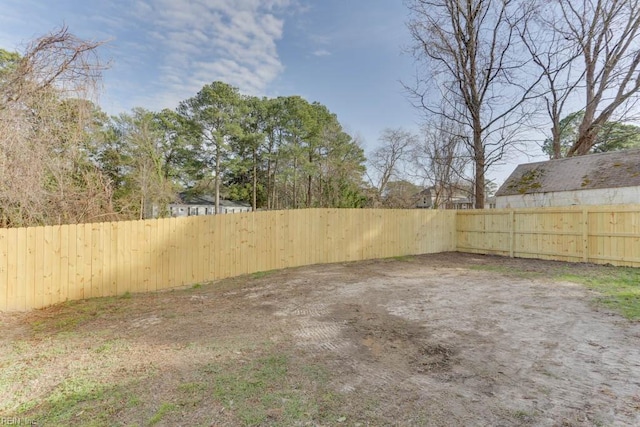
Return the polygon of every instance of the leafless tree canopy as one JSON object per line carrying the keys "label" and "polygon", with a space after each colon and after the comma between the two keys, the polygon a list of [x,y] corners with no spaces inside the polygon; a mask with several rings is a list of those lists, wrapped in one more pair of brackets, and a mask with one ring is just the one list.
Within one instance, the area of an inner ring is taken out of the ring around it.
{"label": "leafless tree canopy", "polygon": [[369,157],[369,165],[371,169],[371,173],[369,178],[372,185],[376,190],[376,204],[382,203],[382,197],[386,192],[390,182],[404,180],[406,177],[404,173],[412,152],[417,144],[417,137],[406,130],[400,129],[384,129],[379,139],[381,144],[377,149],[373,151]]}
{"label": "leafless tree canopy", "polygon": [[598,0],[566,1],[556,0],[556,12],[560,17],[554,29],[574,46],[584,64],[584,118],[579,127],[579,134],[576,142],[567,155],[579,155],[588,153],[595,143],[598,132],[602,126],[616,114],[624,116],[625,106],[636,97],[640,88],[640,41],[637,36],[640,25],[640,2],[636,0]]}
{"label": "leafless tree canopy", "polygon": [[548,117],[543,127],[550,128],[555,158],[562,156],[560,148],[563,118],[578,110],[582,118],[574,145],[568,150],[567,155],[587,155],[597,141],[598,133],[610,122],[627,120],[637,103],[640,89],[640,0],[537,0],[526,2],[511,0],[406,0],[410,13],[408,26],[414,42],[413,52],[422,68],[415,84],[408,87],[431,122],[440,117],[467,131],[467,142],[473,156],[476,207],[484,207],[484,174],[495,162],[499,161],[516,142],[524,139],[522,131],[534,129],[539,122],[535,113],[542,102]]}
{"label": "leafless tree canopy", "polygon": [[561,119],[576,111],[583,113],[576,140],[567,155],[578,155],[587,154],[596,142],[598,134],[609,120],[622,121],[629,118],[630,107],[636,102],[640,83],[640,43],[637,39],[640,22],[640,2],[636,0],[577,0],[569,2],[561,0],[541,1],[526,3],[523,13],[526,17],[517,28],[531,58],[543,77],[538,90],[544,100],[551,125],[551,139],[553,144],[554,158],[560,158]]}
{"label": "leafless tree canopy", "polygon": [[23,55],[4,55],[10,58],[0,69],[0,226],[18,226],[95,220],[99,216],[110,212],[110,184],[89,160],[84,149],[89,142],[91,128],[94,124],[95,104],[84,99],[95,90],[102,68],[97,60],[96,49],[100,44],[77,39],[64,28],[38,39],[29,45]]}
{"label": "leafless tree canopy", "polygon": [[477,208],[484,208],[485,194],[485,172],[492,164],[501,159],[510,145],[514,144],[526,118],[526,102],[532,95],[532,89],[537,83],[536,79],[523,78],[523,73],[527,72],[526,62],[516,50],[519,44],[516,29],[522,15],[517,2],[509,0],[409,0],[408,4],[411,14],[408,26],[414,42],[414,55],[425,68],[416,85],[410,89],[429,116],[441,116],[455,124],[467,129],[475,166],[475,195]]}
{"label": "leafless tree canopy", "polygon": [[434,209],[444,206],[457,194],[469,188],[472,180],[468,175],[468,169],[472,162],[472,157],[461,133],[461,129],[450,121],[440,118],[440,121],[425,125],[423,131],[423,140],[415,146],[412,156],[412,160],[416,176],[427,186],[431,188]]}

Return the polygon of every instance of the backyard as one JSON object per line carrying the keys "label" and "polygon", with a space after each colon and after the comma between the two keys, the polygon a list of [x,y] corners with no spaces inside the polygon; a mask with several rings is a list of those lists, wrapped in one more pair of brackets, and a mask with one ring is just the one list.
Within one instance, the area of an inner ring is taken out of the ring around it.
{"label": "backyard", "polygon": [[640,425],[640,270],[634,269],[455,253],[312,266],[260,273],[198,285],[181,290],[78,301],[26,313],[0,313],[0,416],[5,423],[18,421],[40,425],[183,425],[194,426],[273,425],[373,426],[384,425],[494,425],[579,426]]}

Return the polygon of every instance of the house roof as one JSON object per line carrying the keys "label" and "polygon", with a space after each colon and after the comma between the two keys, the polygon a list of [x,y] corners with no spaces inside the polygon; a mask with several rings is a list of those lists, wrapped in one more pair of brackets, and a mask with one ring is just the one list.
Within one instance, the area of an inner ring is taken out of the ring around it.
{"label": "house roof", "polygon": [[579,156],[519,165],[500,188],[495,196],[500,196],[581,190],[640,186],[640,149],[634,149]]}

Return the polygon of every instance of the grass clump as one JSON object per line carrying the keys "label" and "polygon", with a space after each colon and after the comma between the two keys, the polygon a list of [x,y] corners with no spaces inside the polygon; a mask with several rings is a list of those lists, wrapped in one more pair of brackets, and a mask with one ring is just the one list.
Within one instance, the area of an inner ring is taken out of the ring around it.
{"label": "grass clump", "polygon": [[299,373],[295,367],[291,367],[287,355],[275,354],[254,360],[235,368],[218,365],[207,365],[204,373],[211,375],[210,382],[213,397],[237,418],[238,424],[247,426],[271,424],[284,425],[295,425],[332,416],[333,403],[327,408],[322,399],[309,399],[300,388],[296,387],[292,377],[297,377],[301,372],[309,381],[320,380],[318,386],[321,387],[329,375],[321,368],[305,366]]}
{"label": "grass clump", "polygon": [[169,403],[164,403],[160,405],[160,406],[153,416],[149,420],[147,423],[148,426],[152,426],[157,424],[162,420],[165,415],[172,411],[176,409],[176,405]]}
{"label": "grass clump", "polygon": [[609,268],[604,272],[600,272],[596,274],[583,275],[574,273],[564,274],[557,277],[558,279],[582,284],[602,295],[598,299],[599,302],[612,309],[619,312],[625,317],[631,320],[640,320],[640,269],[634,268],[619,268]]}
{"label": "grass clump", "polygon": [[269,270],[267,271],[261,271],[250,274],[253,279],[259,279],[270,276],[271,275],[278,271],[279,270]]}
{"label": "grass clump", "polygon": [[596,300],[601,304],[631,320],[640,320],[640,268],[601,266],[589,265],[587,269],[581,264],[564,263],[556,265],[544,271],[525,271],[513,266],[475,265],[468,267],[472,270],[485,271],[511,275],[522,278],[547,278],[553,280],[579,283],[600,294]]}

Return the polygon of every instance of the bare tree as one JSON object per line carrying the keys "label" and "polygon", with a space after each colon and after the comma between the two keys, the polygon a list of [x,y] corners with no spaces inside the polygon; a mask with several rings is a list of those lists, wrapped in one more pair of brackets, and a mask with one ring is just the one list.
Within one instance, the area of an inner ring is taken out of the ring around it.
{"label": "bare tree", "polygon": [[[518,3],[511,0],[407,0],[411,15],[407,25],[415,43],[413,52],[416,58],[426,66],[426,74],[418,78],[415,87],[408,88],[419,100],[419,105],[428,115],[442,116],[469,130],[470,138],[468,143],[472,153],[475,166],[475,208],[483,208],[485,200],[485,171],[502,158],[508,148],[515,143],[526,117],[526,101],[534,96],[532,89],[538,81],[522,77],[525,61],[516,51],[519,39],[515,28],[526,16],[516,7]],[[431,90],[436,86],[441,91],[435,96]],[[449,105],[442,109],[442,100]]]}
{"label": "bare tree", "polygon": [[531,2],[523,4],[523,12],[527,17],[516,27],[523,43],[532,59],[532,63],[539,69],[542,79],[538,88],[545,105],[547,115],[551,121],[551,136],[552,158],[556,159],[562,157],[561,138],[564,129],[562,120],[565,114],[565,105],[572,100],[578,86],[582,84],[585,72],[576,62],[580,55],[578,48],[560,33],[554,30],[556,17],[544,8],[542,3]]}
{"label": "bare tree", "polygon": [[637,95],[640,88],[640,42],[637,37],[640,26],[640,0],[596,0],[568,1],[555,0],[555,8],[561,18],[554,28],[561,36],[575,45],[584,64],[584,117],[579,127],[577,140],[568,152],[568,156],[586,154],[594,146],[600,128],[616,114],[623,116],[625,108]]}
{"label": "bare tree", "polygon": [[101,44],[77,39],[64,28],[39,38],[29,45],[23,55],[7,54],[0,55],[6,60],[0,66],[0,225],[23,226],[27,225],[90,221],[112,213],[110,183],[88,159],[86,147],[91,137],[96,109],[93,103],[84,99],[93,94],[102,68],[94,51]]}
{"label": "bare tree", "polygon": [[[569,2],[562,0],[542,1],[525,3],[522,9],[526,18],[517,26],[521,39],[526,47],[534,64],[539,68],[542,78],[540,89],[551,123],[551,139],[554,158],[562,157],[561,140],[563,118],[577,110],[584,112],[579,127],[575,143],[568,149],[567,156],[587,154],[596,143],[598,134],[608,121],[623,121],[635,103],[640,86],[640,42],[636,41],[640,24],[640,0],[577,0]],[[565,111],[568,105],[571,111]]]}
{"label": "bare tree", "polygon": [[437,208],[444,205],[451,200],[454,195],[467,188],[472,180],[468,175],[468,169],[472,162],[472,157],[464,141],[466,137],[455,123],[447,122],[441,118],[438,122],[426,125],[423,129],[423,140],[415,148],[412,154],[412,159],[417,176],[432,186],[433,208]]}
{"label": "bare tree", "polygon": [[380,202],[382,197],[391,181],[396,180],[400,180],[403,178],[401,169],[405,166],[413,149],[417,143],[417,137],[406,130],[400,129],[384,129],[379,139],[381,144],[369,157],[369,165],[374,172],[374,176],[368,176],[372,186],[376,188],[378,202]]}
{"label": "bare tree", "polygon": [[104,43],[83,40],[70,33],[67,27],[63,27],[35,40],[28,45],[24,54],[18,59],[11,73],[7,76],[2,88],[2,98],[0,98],[0,108],[6,108],[22,100],[46,93],[48,89],[54,88],[58,95],[87,98],[94,90],[101,77],[101,73],[105,68],[98,60],[97,48]]}

